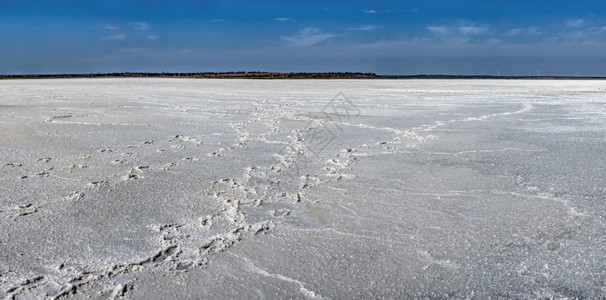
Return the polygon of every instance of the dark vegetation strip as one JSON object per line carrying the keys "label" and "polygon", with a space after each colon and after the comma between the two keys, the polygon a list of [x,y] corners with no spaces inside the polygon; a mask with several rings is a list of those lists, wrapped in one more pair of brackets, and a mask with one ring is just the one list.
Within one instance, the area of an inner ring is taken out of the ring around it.
{"label": "dark vegetation strip", "polygon": [[605,80],[606,77],[597,77],[555,76],[501,76],[479,75],[379,75],[372,73],[338,72],[316,73],[288,73],[266,72],[245,72],[210,72],[188,73],[157,73],[135,72],[109,73],[79,74],[34,74],[12,75],[0,75],[0,79],[48,79],[71,78],[206,78],[229,79],[529,79],[552,80],[585,80],[589,79],[596,80]]}

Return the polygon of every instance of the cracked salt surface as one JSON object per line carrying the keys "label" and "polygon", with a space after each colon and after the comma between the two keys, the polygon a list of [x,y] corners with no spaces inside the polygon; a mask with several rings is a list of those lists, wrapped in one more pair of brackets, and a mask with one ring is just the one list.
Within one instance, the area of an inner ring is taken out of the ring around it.
{"label": "cracked salt surface", "polygon": [[327,298],[602,298],[606,296],[605,173],[606,109],[603,105],[604,81],[375,80],[283,81],[151,79],[50,80],[0,81],[0,270],[0,294],[7,299],[56,298]]}

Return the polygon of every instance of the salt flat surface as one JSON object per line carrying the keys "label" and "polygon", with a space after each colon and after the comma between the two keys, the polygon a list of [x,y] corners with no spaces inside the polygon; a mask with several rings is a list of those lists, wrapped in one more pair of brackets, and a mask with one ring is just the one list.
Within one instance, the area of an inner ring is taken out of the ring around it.
{"label": "salt flat surface", "polygon": [[375,80],[285,81],[152,79],[72,79],[54,80],[0,81],[0,294],[7,298],[159,298],[324,298],[341,299],[364,298],[605,298],[606,290],[606,81]]}

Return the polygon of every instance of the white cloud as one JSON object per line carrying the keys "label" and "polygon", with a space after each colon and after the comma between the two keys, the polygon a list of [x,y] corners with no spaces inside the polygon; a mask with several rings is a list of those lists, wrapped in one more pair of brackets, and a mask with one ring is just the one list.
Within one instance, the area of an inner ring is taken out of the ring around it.
{"label": "white cloud", "polygon": [[290,44],[294,46],[301,47],[311,46],[320,43],[329,39],[336,35],[333,34],[322,33],[320,29],[316,28],[304,28],[299,30],[299,33],[291,36],[283,37],[283,39],[290,43]]}
{"label": "white cloud", "polygon": [[146,37],[150,40],[155,41],[159,39],[159,36],[155,35],[149,35]]}
{"label": "white cloud", "polygon": [[585,20],[583,19],[577,19],[573,20],[567,20],[565,24],[566,24],[567,27],[578,27],[582,26],[585,22]]}
{"label": "white cloud", "polygon": [[435,37],[427,37],[422,39],[426,41],[438,41],[442,44],[447,45],[464,45],[469,43],[478,44],[486,44],[495,45],[501,43],[501,41],[495,38],[491,38],[489,34],[491,32],[491,28],[487,26],[460,26],[456,27],[446,26],[429,26],[425,28],[432,33]]}
{"label": "white cloud", "polygon": [[443,26],[429,26],[425,28],[435,35],[442,36],[442,37],[449,36],[459,36],[457,35],[466,36],[475,36],[484,34],[490,31],[490,27],[468,26],[453,27]]}
{"label": "white cloud", "polygon": [[151,25],[145,22],[130,22],[129,24],[134,30],[139,31],[143,31],[148,29],[152,26]]}
{"label": "white cloud", "polygon": [[508,36],[517,36],[523,33],[524,30],[519,28],[513,28],[515,29],[511,29],[507,31],[506,31],[505,35]]}
{"label": "white cloud", "polygon": [[574,32],[567,34],[566,37],[573,40],[582,40],[587,39],[589,38],[589,34],[585,32],[581,31],[574,31]]}
{"label": "white cloud", "polygon": [[383,10],[367,9],[368,10],[363,10],[363,13],[368,14],[376,15],[381,14],[389,14],[390,12],[390,10]]}
{"label": "white cloud", "polygon": [[540,29],[541,28],[535,27],[530,27],[532,28],[528,28],[527,33],[528,35],[535,36],[541,35],[542,33]]}
{"label": "white cloud", "polygon": [[489,45],[497,45],[502,43],[502,41],[498,39],[494,38],[489,38],[491,39],[486,40],[486,44]]}
{"label": "white cloud", "polygon": [[536,27],[532,27],[528,28],[517,28],[511,29],[505,32],[505,36],[512,37],[523,35],[530,36],[537,36],[542,34],[540,28]]}
{"label": "white cloud", "polygon": [[126,35],[124,34],[115,34],[117,35],[113,35],[103,38],[104,40],[119,41],[124,41],[126,39]]}
{"label": "white cloud", "polygon": [[209,21],[212,23],[221,23],[225,21],[224,19],[213,19]]}
{"label": "white cloud", "polygon": [[480,35],[485,33],[489,31],[489,28],[487,27],[467,26],[463,26],[457,28],[460,34],[461,33],[463,35]]}
{"label": "white cloud", "polygon": [[452,36],[454,37],[449,37],[444,39],[444,44],[451,45],[463,45],[468,43],[471,39],[465,37],[459,36]]}
{"label": "white cloud", "polygon": [[279,17],[274,19],[277,21],[283,22],[287,21],[291,21],[291,18],[283,17]]}
{"label": "white cloud", "polygon": [[449,27],[443,26],[430,26],[425,28],[436,35],[445,35],[451,32],[451,30]]}
{"label": "white cloud", "polygon": [[114,26],[108,25],[104,27],[105,29],[110,30],[118,30],[119,28]]}
{"label": "white cloud", "polygon": [[376,26],[372,25],[366,25],[368,26],[355,27],[349,28],[349,30],[362,31],[368,31],[372,30],[376,28]]}
{"label": "white cloud", "polygon": [[458,45],[467,43],[473,40],[472,37],[479,36],[489,32],[490,28],[489,27],[467,26],[454,27],[444,26],[429,26],[425,28],[428,30],[435,36],[440,40],[448,44]]}

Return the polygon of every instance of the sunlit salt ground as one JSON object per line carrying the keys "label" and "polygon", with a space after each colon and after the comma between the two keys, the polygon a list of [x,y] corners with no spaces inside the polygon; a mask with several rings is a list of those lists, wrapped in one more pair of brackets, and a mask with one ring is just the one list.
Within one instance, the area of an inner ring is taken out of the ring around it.
{"label": "sunlit salt ground", "polygon": [[23,299],[40,298],[218,298],[456,298],[604,298],[606,289],[606,81],[367,80],[289,81],[150,79],[93,79],[89,80],[56,80],[0,81],[0,293],[7,298]]}

